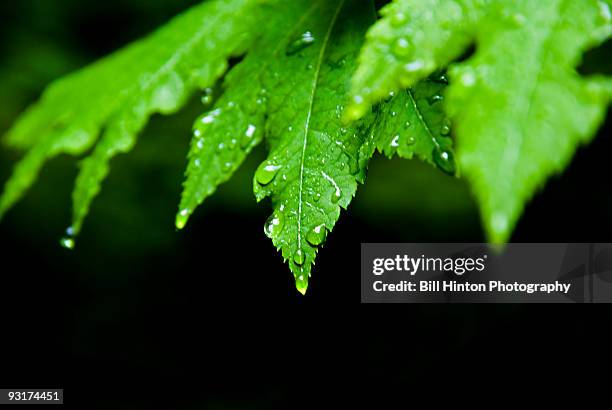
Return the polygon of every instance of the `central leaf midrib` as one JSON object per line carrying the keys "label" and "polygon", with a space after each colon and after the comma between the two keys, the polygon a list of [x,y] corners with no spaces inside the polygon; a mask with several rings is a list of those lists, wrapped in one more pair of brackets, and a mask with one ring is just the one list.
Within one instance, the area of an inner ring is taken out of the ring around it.
{"label": "central leaf midrib", "polygon": [[[300,161],[299,193],[298,202],[298,230],[297,228],[298,249],[302,250],[302,203],[304,179],[304,167],[306,150],[308,143],[308,136],[310,132],[310,123],[314,102],[314,100],[320,75],[321,68],[324,56],[326,52],[332,32],[340,12],[345,2],[345,0],[340,1],[330,22],[329,28],[324,38],[318,58],[316,68],[314,72],[312,86],[309,101],[309,105],[304,130],[304,137],[302,147],[302,153]],[[303,272],[303,267],[300,267],[300,271]]]}

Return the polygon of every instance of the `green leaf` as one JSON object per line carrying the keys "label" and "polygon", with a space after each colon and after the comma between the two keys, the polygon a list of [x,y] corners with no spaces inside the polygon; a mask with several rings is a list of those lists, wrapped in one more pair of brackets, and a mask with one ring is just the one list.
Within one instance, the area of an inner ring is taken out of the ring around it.
{"label": "green leaf", "polygon": [[[610,98],[610,80],[602,77],[583,78],[575,70],[584,51],[603,42],[612,33],[609,1],[588,0],[580,2],[568,0],[550,0],[545,2],[492,0],[396,0],[383,10],[383,17],[370,31],[360,58],[360,66],[353,79],[353,102],[347,117],[358,118],[372,104],[402,87],[412,87],[433,71],[449,66],[451,84],[446,91],[445,108],[453,122],[460,170],[471,183],[481,207],[484,224],[491,242],[503,242],[508,239],[526,203],[550,176],[561,171],[567,166],[577,147],[589,141],[602,121]],[[453,63],[474,41],[477,45],[475,55],[461,63]]]}
{"label": "green leaf", "polygon": [[134,145],[136,137],[153,113],[171,114],[180,109],[195,90],[210,86],[226,71],[228,57],[242,53],[255,36],[261,4],[259,0],[217,0],[203,3],[176,18],[154,34],[93,65],[54,83],[45,92],[40,102],[30,108],[5,138],[10,145],[30,150],[7,183],[0,204],[0,217],[20,198],[34,181],[46,160],[60,153],[79,155],[91,147],[102,130],[103,134],[92,155],[85,160],[74,191],[74,212],[72,233],[78,233],[91,201],[100,189],[100,183],[108,172],[108,162],[115,154],[129,151]]}
{"label": "green leaf", "polygon": [[390,94],[389,102],[378,107],[379,113],[371,136],[377,149],[389,158],[396,154],[405,159],[410,159],[414,156],[437,167],[448,174],[454,175],[456,171],[455,157],[450,136],[451,130],[451,123],[443,109],[442,96],[448,81],[445,73],[438,73],[430,78],[422,81],[410,89]]}
{"label": "green leaf", "polygon": [[266,135],[270,150],[269,158],[259,166],[255,176],[254,187],[258,201],[270,196],[274,210],[264,229],[288,263],[295,277],[297,289],[302,293],[306,291],[311,270],[318,250],[337,221],[341,208],[347,207],[355,193],[358,181],[362,181],[368,158],[359,158],[360,147],[368,134],[366,125],[362,123],[345,126],[341,119],[343,106],[348,96],[350,75],[356,64],[356,57],[363,40],[364,33],[375,17],[370,1],[366,7],[360,0],[318,1],[301,0],[290,3],[303,8],[304,12],[288,14],[305,16],[301,20],[293,23],[290,36],[281,41],[286,51],[274,60],[268,75],[264,77],[264,87],[268,92],[268,118],[266,124]]}
{"label": "green leaf", "polygon": [[448,110],[456,125],[460,165],[465,175],[470,181],[481,206],[484,223],[491,242],[506,242],[526,203],[550,176],[563,170],[569,163],[578,146],[589,142],[604,118],[610,95],[609,80],[581,77],[575,69],[584,51],[599,44],[612,33],[609,8],[606,3],[595,0],[551,0],[543,2],[521,0],[501,3],[480,25],[476,40],[479,45],[476,54],[466,62],[454,66],[450,72],[452,83],[448,95]]}
{"label": "green leaf", "polygon": [[348,120],[361,118],[370,106],[384,98],[390,93],[412,86],[438,69],[444,67],[461,55],[472,40],[476,22],[481,18],[483,9],[490,0],[395,0],[381,10],[382,18],[367,32],[367,41],[359,55],[359,66],[352,80],[352,104],[346,114]]}

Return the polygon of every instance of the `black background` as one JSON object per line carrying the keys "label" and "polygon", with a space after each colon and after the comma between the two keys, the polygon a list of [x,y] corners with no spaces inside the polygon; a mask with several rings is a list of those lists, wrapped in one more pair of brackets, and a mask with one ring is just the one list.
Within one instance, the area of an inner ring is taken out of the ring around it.
{"label": "black background", "polygon": [[[342,217],[319,257],[309,294],[303,298],[295,292],[290,274],[261,230],[269,209],[253,202],[230,207],[231,192],[202,210],[185,232],[176,233],[171,224],[180,188],[184,152],[178,152],[167,176],[163,167],[137,168],[134,181],[121,176],[131,171],[129,155],[116,160],[118,171],[108,184],[115,193],[102,195],[75,253],[61,249],[56,243],[69,216],[70,192],[76,169],[69,159],[61,158],[48,167],[34,190],[50,191],[45,194],[32,194],[0,223],[0,361],[0,387],[66,388],[65,399],[77,408],[275,408],[319,405],[322,391],[347,399],[373,403],[396,391],[409,391],[420,383],[455,384],[466,379],[466,370],[477,370],[481,378],[497,372],[522,374],[522,385],[552,372],[559,377],[572,365],[584,370],[604,363],[588,340],[605,347],[611,312],[589,306],[376,306],[359,304],[359,254],[361,242],[428,241],[483,241],[481,229],[475,210],[438,217],[435,223],[424,223],[422,216],[406,213],[398,223],[387,221],[376,207],[359,199]],[[71,50],[69,62],[12,87],[23,90],[21,98],[6,110],[15,114],[38,95],[46,81],[109,52],[149,31],[194,1],[119,2],[34,1],[4,2],[0,8],[5,21],[0,29],[3,72],[18,71],[19,45],[44,39],[61,50]],[[569,169],[545,187],[528,207],[512,239],[517,242],[609,242],[612,237],[612,194],[608,184],[612,148],[609,119],[592,145],[579,151]],[[384,180],[386,166],[402,172],[403,162],[378,159],[372,163],[368,184],[389,183],[399,195],[411,195],[409,187]],[[134,191],[136,207],[148,207],[140,217],[121,216],[121,205],[132,200],[121,189]],[[18,154],[3,152],[0,177],[5,180]],[[195,107],[179,118],[186,145]],[[158,193],[149,181],[169,180],[172,189]],[[151,127],[174,130],[171,123],[157,117]],[[5,114],[4,130],[10,125],[10,115]],[[58,15],[48,13],[63,6]],[[109,212],[117,218],[103,219]]]}

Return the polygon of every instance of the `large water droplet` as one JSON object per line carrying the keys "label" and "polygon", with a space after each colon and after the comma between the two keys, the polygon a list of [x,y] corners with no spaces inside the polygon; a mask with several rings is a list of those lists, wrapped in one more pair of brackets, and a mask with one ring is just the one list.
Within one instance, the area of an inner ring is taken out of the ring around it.
{"label": "large water droplet", "polygon": [[308,232],[306,236],[306,240],[313,246],[317,246],[321,245],[325,241],[327,234],[327,230],[324,224],[322,224],[314,227]]}
{"label": "large water droplet", "polygon": [[280,212],[275,212],[269,217],[264,226],[264,231],[266,235],[271,239],[275,238],[282,231],[284,224],[284,217]]}
{"label": "large water droplet", "polygon": [[455,175],[456,171],[456,165],[454,155],[452,151],[435,147],[432,154],[433,160],[437,167],[447,174],[451,175]]}
{"label": "large water droplet", "polygon": [[450,134],[451,130],[450,125],[445,123],[441,126],[440,130],[440,134],[443,136],[447,136]]}
{"label": "large water droplet", "polygon": [[256,172],[255,177],[258,183],[262,185],[266,185],[270,183],[274,179],[278,172],[281,167],[280,165],[273,164],[269,162],[263,162],[259,167]]}
{"label": "large water droplet", "polygon": [[296,265],[301,266],[304,264],[305,260],[305,256],[304,252],[300,249],[298,249],[295,253],[293,257],[293,260]]}
{"label": "large water droplet", "polygon": [[302,50],[308,47],[313,44],[316,40],[312,33],[310,31],[306,31],[296,40],[289,44],[286,50],[286,54],[289,56],[293,55]]}

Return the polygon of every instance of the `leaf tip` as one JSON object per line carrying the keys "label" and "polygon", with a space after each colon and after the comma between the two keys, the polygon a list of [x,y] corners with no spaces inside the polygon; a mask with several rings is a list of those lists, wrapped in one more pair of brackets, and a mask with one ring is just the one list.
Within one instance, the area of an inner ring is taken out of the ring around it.
{"label": "leaf tip", "polygon": [[178,212],[176,216],[175,223],[176,229],[181,230],[185,227],[191,214],[191,211],[187,208],[183,208]]}

